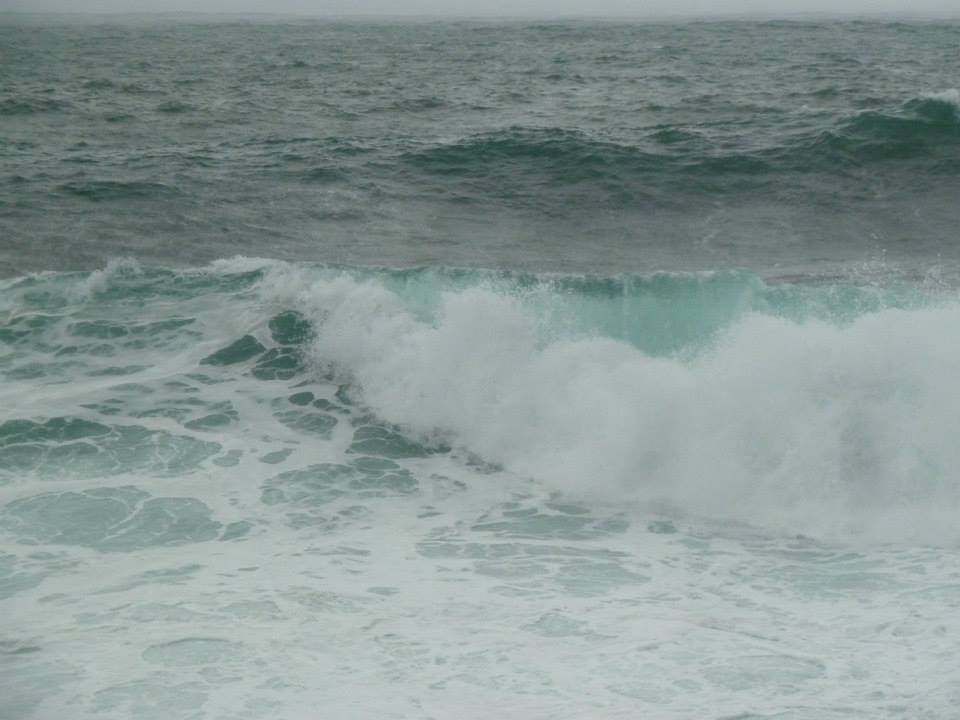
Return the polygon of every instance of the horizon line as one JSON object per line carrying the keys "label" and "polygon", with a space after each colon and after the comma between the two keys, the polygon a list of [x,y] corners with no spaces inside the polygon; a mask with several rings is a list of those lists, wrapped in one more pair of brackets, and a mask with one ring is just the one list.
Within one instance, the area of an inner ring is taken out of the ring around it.
{"label": "horizon line", "polygon": [[479,14],[436,12],[408,12],[386,13],[374,11],[345,13],[302,10],[269,11],[219,10],[174,10],[152,11],[108,10],[67,10],[45,9],[38,10],[0,9],[0,16],[58,17],[127,17],[131,18],[172,17],[230,17],[285,18],[415,20],[500,21],[537,20],[546,21],[589,20],[678,20],[729,19],[752,20],[798,20],[811,19],[834,20],[881,19],[960,19],[960,8],[955,10],[853,11],[805,11],[783,12],[729,11],[661,13],[582,13],[578,12],[547,14],[534,13],[500,14]]}

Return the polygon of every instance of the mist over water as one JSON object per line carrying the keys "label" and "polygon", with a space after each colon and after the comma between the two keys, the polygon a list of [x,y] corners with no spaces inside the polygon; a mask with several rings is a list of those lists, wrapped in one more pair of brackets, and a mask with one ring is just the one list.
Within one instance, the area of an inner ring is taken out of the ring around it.
{"label": "mist over water", "polygon": [[960,457],[957,227],[960,159],[959,25],[951,22],[374,22],[17,18],[0,25],[0,526],[0,720],[63,718],[448,718],[947,718],[957,706]]}

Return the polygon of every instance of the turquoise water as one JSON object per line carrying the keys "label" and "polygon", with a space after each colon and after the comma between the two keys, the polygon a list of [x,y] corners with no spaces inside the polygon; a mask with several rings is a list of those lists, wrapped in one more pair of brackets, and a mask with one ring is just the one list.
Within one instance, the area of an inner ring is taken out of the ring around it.
{"label": "turquoise water", "polygon": [[52,18],[0,16],[0,719],[311,720],[315,718],[953,718],[960,703],[959,445],[958,150],[957,23],[354,23],[268,19]]}

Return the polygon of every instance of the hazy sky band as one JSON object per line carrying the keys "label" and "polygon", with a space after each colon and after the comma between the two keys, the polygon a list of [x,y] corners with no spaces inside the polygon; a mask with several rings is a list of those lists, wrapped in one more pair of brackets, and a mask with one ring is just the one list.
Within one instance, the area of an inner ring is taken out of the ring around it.
{"label": "hazy sky band", "polygon": [[625,0],[458,0],[0,0],[0,9],[28,12],[131,13],[185,12],[232,13],[290,13],[310,15],[388,15],[489,16],[632,16],[640,17],[681,15],[704,16],[732,14],[787,15],[803,13],[858,14],[960,15],[960,3],[956,0],[780,0],[774,3],[767,0],[649,0],[642,2]]}

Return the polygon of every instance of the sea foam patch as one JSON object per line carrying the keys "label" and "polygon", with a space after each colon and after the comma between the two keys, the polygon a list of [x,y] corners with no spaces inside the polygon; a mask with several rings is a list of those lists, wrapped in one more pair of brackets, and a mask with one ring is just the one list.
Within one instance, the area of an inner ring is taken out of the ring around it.
{"label": "sea foam patch", "polygon": [[[0,617],[19,619],[0,630],[3,710],[16,718],[311,717],[317,706],[352,717],[484,715],[478,708],[503,707],[505,716],[625,714],[689,717],[707,706],[732,716],[748,707],[789,716],[801,704],[826,717],[907,704],[935,714],[952,706],[948,673],[957,648],[951,609],[960,603],[951,543],[953,395],[944,380],[955,366],[955,303],[942,289],[771,285],[744,273],[594,278],[443,271],[383,271],[239,260],[193,270],[125,270],[108,273],[81,302],[69,299],[87,275],[38,276],[0,290],[11,311],[1,331],[4,405],[0,430]],[[124,375],[95,373],[110,365],[133,368]]]}

